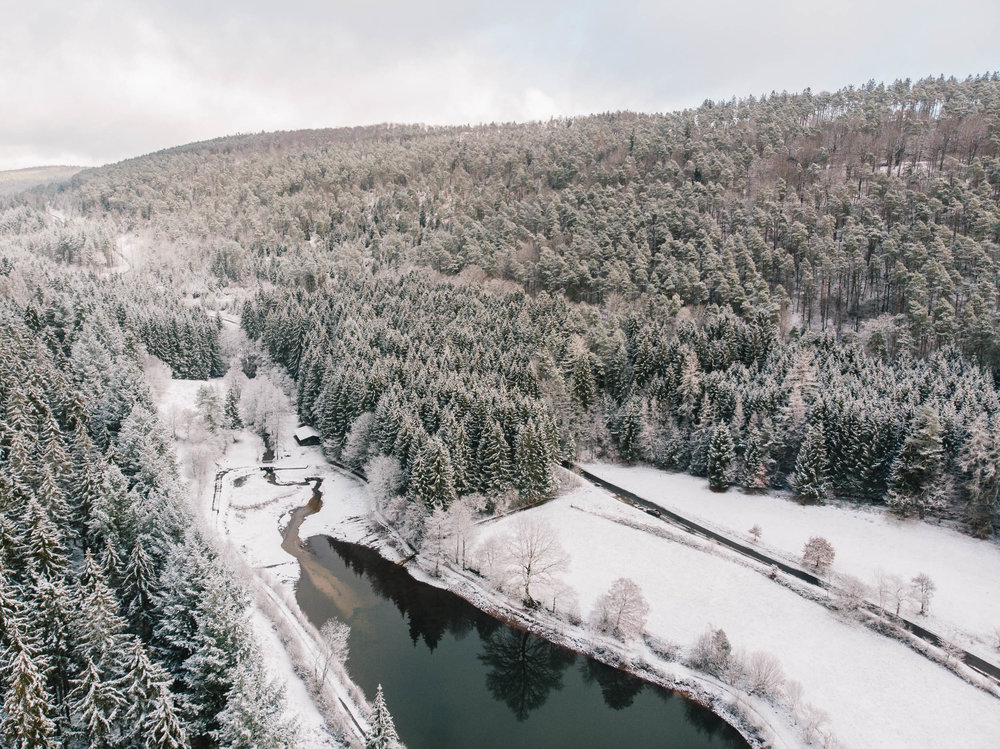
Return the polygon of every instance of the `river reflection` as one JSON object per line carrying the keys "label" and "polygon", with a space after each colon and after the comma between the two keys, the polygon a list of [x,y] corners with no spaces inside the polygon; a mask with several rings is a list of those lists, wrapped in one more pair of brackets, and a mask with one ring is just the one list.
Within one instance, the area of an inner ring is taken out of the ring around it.
{"label": "river reflection", "polygon": [[486,685],[493,695],[509,707],[519,721],[524,721],[532,711],[544,705],[551,691],[561,689],[563,672],[577,660],[576,654],[522,631],[504,626],[484,641],[483,651],[478,658],[489,669],[486,675]]}
{"label": "river reflection", "polygon": [[479,749],[522,747],[743,747],[747,745],[734,730],[709,711],[665,690],[499,622],[451,593],[414,581],[407,572],[364,547],[315,536],[307,542],[317,564],[303,564],[297,595],[303,611],[317,627],[333,615],[351,624],[349,671],[370,697],[381,682],[400,734],[410,749],[475,746]]}

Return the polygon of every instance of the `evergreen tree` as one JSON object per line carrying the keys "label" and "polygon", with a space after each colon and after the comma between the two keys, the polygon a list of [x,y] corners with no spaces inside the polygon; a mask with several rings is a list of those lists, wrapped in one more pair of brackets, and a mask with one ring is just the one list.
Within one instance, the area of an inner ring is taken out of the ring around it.
{"label": "evergreen tree", "polygon": [[63,543],[63,535],[57,525],[50,519],[45,511],[33,496],[28,504],[24,535],[29,563],[37,574],[43,575],[55,580],[64,572],[68,564],[67,551]]}
{"label": "evergreen tree", "polygon": [[146,732],[143,746],[147,749],[188,749],[190,745],[184,728],[174,706],[172,697],[168,689],[164,685],[153,702],[153,708],[144,725]]}
{"label": "evergreen tree", "polygon": [[792,479],[792,485],[797,495],[806,500],[816,502],[821,501],[828,496],[827,462],[824,433],[821,425],[809,425],[806,430],[805,438],[799,450]]}
{"label": "evergreen tree", "polygon": [[733,466],[735,459],[735,450],[729,428],[724,424],[720,424],[714,431],[708,452],[708,475],[710,488],[714,491],[725,491],[730,485]]}
{"label": "evergreen tree", "polygon": [[551,445],[547,444],[537,421],[530,419],[518,433],[515,446],[514,475],[514,482],[523,503],[533,503],[550,497],[555,490],[555,481],[551,466],[552,458],[550,450]]}
{"label": "evergreen tree", "polygon": [[623,460],[627,463],[631,463],[640,458],[643,452],[642,445],[642,414],[638,398],[631,397],[626,403],[621,414],[617,432],[619,451]]}
{"label": "evergreen tree", "polygon": [[584,411],[588,411],[595,401],[596,395],[596,386],[590,359],[589,353],[583,352],[576,357],[573,365],[572,378],[572,393]]}
{"label": "evergreen tree", "polygon": [[46,691],[42,675],[27,647],[17,641],[11,649],[5,670],[6,688],[3,699],[3,708],[0,714],[0,736],[4,738],[3,745],[12,749],[46,749],[59,746],[56,736],[56,725],[50,716],[56,711],[50,696]]}
{"label": "evergreen tree", "polygon": [[231,430],[239,430],[243,429],[243,422],[240,414],[239,407],[241,394],[238,386],[234,383],[228,388],[224,409],[224,427]]}
{"label": "evergreen tree", "polygon": [[468,439],[464,425],[457,420],[452,412],[448,411],[443,419],[439,432],[439,436],[447,449],[451,460],[456,494],[465,494],[474,487],[470,485],[472,462]]}
{"label": "evergreen tree", "polygon": [[226,698],[226,706],[218,716],[218,728],[211,734],[218,746],[227,749],[290,749],[299,745],[295,729],[284,719],[285,699],[283,691],[279,685],[271,681],[255,654],[237,668],[230,691]]}
{"label": "evergreen tree", "polygon": [[960,456],[959,466],[966,475],[965,487],[969,498],[970,504],[967,514],[971,525],[974,531],[985,536],[996,527],[1000,518],[1000,431],[995,424],[991,426],[984,417],[980,417],[973,424],[968,438]]}
{"label": "evergreen tree", "polygon": [[152,561],[146,552],[141,537],[136,540],[128,560],[122,582],[122,599],[125,611],[131,622],[134,629],[144,640],[148,640],[151,634],[154,615],[154,593],[153,584],[154,576]]}
{"label": "evergreen tree", "polygon": [[365,739],[365,749],[397,749],[399,745],[399,738],[395,728],[393,720],[386,704],[381,684],[379,683],[371,714],[369,718],[369,729]]}
{"label": "evergreen tree", "polygon": [[450,456],[443,442],[435,436],[427,441],[414,463],[410,488],[411,493],[428,508],[439,507],[446,510],[456,498],[454,476]]}
{"label": "evergreen tree", "polygon": [[485,430],[479,446],[478,465],[479,484],[483,494],[497,495],[506,490],[510,485],[512,471],[510,459],[510,450],[501,428],[497,422],[491,420]]}
{"label": "evergreen tree", "polygon": [[927,510],[940,507],[944,504],[944,493],[943,458],[941,424],[937,413],[933,408],[926,406],[919,410],[910,425],[910,432],[893,464],[889,492],[886,499],[887,505],[904,518],[914,510],[923,518]]}
{"label": "evergreen tree", "polygon": [[67,696],[72,709],[79,717],[81,725],[80,732],[94,749],[104,749],[119,745],[119,714],[126,700],[113,682],[103,679],[94,661],[88,657],[81,678],[73,682],[74,688]]}
{"label": "evergreen tree", "polygon": [[743,471],[742,486],[749,491],[759,491],[766,490],[770,484],[770,473],[773,462],[770,458],[770,447],[769,430],[765,424],[758,425],[754,419],[749,428],[743,459]]}
{"label": "evergreen tree", "polygon": [[78,619],[76,636],[80,639],[82,647],[90,658],[102,667],[107,667],[109,658],[116,657],[122,641],[121,635],[125,629],[125,624],[118,612],[119,604],[114,594],[104,580],[102,571],[89,551],[85,555],[85,564],[79,585],[80,601],[80,614]]}

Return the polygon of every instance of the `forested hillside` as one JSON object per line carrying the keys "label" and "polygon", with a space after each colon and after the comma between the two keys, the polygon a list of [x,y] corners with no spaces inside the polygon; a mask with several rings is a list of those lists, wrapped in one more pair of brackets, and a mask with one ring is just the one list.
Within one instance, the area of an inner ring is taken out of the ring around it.
{"label": "forested hillside", "polygon": [[257,746],[291,746],[292,734],[282,717],[283,696],[267,682],[246,623],[248,596],[192,523],[170,443],[157,418],[141,370],[143,345],[154,351],[163,330],[203,331],[189,338],[176,337],[162,356],[209,371],[218,355],[214,324],[181,307],[170,293],[69,271],[25,253],[10,253],[0,276],[0,637],[2,701],[0,743],[6,747],[245,747],[249,735]]}
{"label": "forested hillside", "polygon": [[[298,379],[300,417],[322,429],[329,451],[359,465],[380,455],[398,463],[396,487],[427,509],[468,491],[525,501],[553,490],[545,463],[583,453],[646,461],[710,477],[713,487],[789,488],[811,501],[837,495],[887,503],[902,514],[955,516],[976,533],[989,533],[998,522],[1000,431],[996,385],[1000,370],[997,263],[1000,259],[1000,78],[995,74],[960,81],[937,79],[718,102],[668,115],[609,114],[532,124],[442,128],[398,126],[240,136],[185,146],[79,174],[68,187],[36,191],[0,215],[2,231],[57,261],[100,264],[117,232],[143,233],[186,259],[172,268],[175,280],[210,273],[215,290],[231,285],[255,291],[243,312],[243,328]],[[174,324],[210,341],[211,326],[179,315]],[[45,214],[47,203],[78,218],[71,231]],[[146,343],[152,350],[160,334],[140,325]]]}

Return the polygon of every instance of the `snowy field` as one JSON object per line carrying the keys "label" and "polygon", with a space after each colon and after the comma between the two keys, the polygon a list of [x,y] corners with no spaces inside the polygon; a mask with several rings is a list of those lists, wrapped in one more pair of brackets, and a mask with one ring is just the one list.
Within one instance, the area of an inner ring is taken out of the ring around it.
{"label": "snowy field", "polygon": [[[623,505],[597,487],[586,485],[543,506],[525,512],[550,523],[572,561],[563,579],[577,594],[584,617],[617,577],[632,577],[650,601],[648,632],[687,647],[709,626],[724,628],[735,649],[769,652],[779,657],[787,677],[804,685],[804,700],[827,712],[834,735],[847,747],[983,747],[1000,745],[1000,701],[898,643],[851,622],[769,580],[761,571],[713,552],[709,543],[701,549],[663,539],[595,515],[614,516],[647,525],[657,522],[640,511]],[[479,542],[511,531],[518,515],[482,526]]]}
{"label": "snowy field", "polygon": [[607,464],[583,464],[586,470],[657,504],[721,530],[741,540],[750,541],[747,531],[756,524],[762,529],[760,547],[798,562],[803,545],[810,536],[821,535],[836,549],[833,571],[853,575],[872,587],[877,570],[909,580],[919,573],[927,573],[937,586],[926,618],[917,616],[915,604],[903,607],[906,614],[946,637],[996,663],[1000,654],[991,647],[996,639],[995,630],[1000,627],[1000,544],[972,538],[950,528],[913,519],[902,520],[876,507],[860,507],[842,501],[820,506],[803,506],[784,495],[747,495],[733,488],[724,493],[710,492],[704,479],[645,467],[630,467]]}

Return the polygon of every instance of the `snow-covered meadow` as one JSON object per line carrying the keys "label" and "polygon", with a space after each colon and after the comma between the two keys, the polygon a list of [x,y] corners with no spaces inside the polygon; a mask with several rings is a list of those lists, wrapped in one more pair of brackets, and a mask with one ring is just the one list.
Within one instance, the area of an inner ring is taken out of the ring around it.
{"label": "snow-covered meadow", "polygon": [[[622,504],[597,487],[586,484],[545,505],[522,513],[548,522],[571,559],[563,580],[576,594],[584,617],[617,577],[630,577],[641,587],[650,605],[647,632],[688,648],[709,626],[724,629],[736,650],[768,652],[778,657],[788,679],[803,684],[803,700],[828,713],[832,732],[845,747],[901,747],[994,746],[1000,744],[1000,700],[971,685],[902,644],[875,633],[770,580],[763,570],[714,549],[711,543],[687,539],[681,544],[608,518],[656,528],[666,526],[640,511]],[[482,526],[479,543],[513,532],[518,514]]]}
{"label": "snow-covered meadow", "polygon": [[878,572],[908,580],[923,572],[937,585],[926,617],[916,617],[917,605],[909,602],[903,610],[945,637],[996,662],[1000,654],[994,648],[1000,623],[1000,546],[994,541],[975,539],[949,527],[911,519],[901,519],[881,509],[836,501],[823,505],[802,505],[783,494],[748,495],[732,488],[723,494],[709,491],[706,481],[686,474],[670,473],[647,467],[595,463],[583,465],[586,470],[644,498],[746,542],[750,540],[748,530],[756,524],[762,530],[759,545],[770,552],[798,562],[805,542],[817,534],[829,540],[836,552],[832,571],[854,576],[873,587]]}

